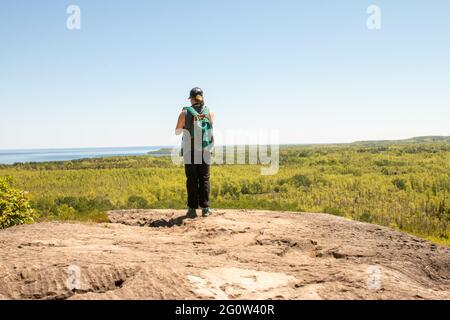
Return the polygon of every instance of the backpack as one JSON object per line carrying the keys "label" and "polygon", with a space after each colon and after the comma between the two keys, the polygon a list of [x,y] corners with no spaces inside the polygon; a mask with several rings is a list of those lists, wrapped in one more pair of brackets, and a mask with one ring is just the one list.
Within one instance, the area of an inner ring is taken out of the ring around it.
{"label": "backpack", "polygon": [[[182,109],[185,110],[192,116],[193,120],[192,126],[186,123],[185,127],[188,129],[191,136],[191,141],[193,142],[195,138],[195,133],[200,133],[201,131],[202,137],[202,150],[206,150],[211,151],[213,147],[214,143],[214,138],[212,132],[213,127],[209,109],[207,106],[204,107],[202,113],[199,113],[191,106],[185,107]],[[191,149],[195,146],[191,145]]]}

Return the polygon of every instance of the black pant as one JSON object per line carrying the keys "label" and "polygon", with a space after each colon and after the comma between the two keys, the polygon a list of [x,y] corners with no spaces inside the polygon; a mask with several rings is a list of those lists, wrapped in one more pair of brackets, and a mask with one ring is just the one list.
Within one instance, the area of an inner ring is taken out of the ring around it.
{"label": "black pant", "polygon": [[187,179],[186,183],[188,195],[188,207],[195,209],[202,208],[206,208],[210,207],[209,199],[210,187],[210,165],[204,162],[201,164],[193,164],[195,162],[191,162],[192,164],[185,164],[185,172]]}

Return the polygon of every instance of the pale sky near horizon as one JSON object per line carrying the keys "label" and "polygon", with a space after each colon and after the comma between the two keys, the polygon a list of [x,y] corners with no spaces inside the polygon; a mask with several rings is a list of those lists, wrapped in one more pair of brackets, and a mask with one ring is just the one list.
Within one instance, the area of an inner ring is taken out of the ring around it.
{"label": "pale sky near horizon", "polygon": [[[171,145],[177,116],[191,88],[200,85],[205,91],[207,104],[216,112],[218,131],[237,129],[278,129],[281,143],[312,143],[351,142],[357,140],[397,139],[428,135],[450,135],[450,1],[362,0],[331,1],[271,0],[219,0],[126,1],[48,0],[35,1],[17,0],[1,0],[0,6],[0,149]],[[66,28],[67,6],[75,4],[81,8],[81,30],[71,30]],[[366,7],[376,3],[381,9],[381,30],[368,30]]]}

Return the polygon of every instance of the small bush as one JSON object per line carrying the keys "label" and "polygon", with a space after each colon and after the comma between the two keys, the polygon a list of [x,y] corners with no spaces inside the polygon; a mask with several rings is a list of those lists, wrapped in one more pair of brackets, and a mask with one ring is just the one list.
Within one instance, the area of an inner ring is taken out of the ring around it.
{"label": "small bush", "polygon": [[68,206],[67,204],[63,204],[57,208],[57,217],[61,220],[75,220],[76,218],[77,211],[72,207]]}
{"label": "small bush", "polygon": [[34,213],[26,196],[24,192],[13,188],[10,186],[11,182],[11,178],[0,178],[0,228],[5,228],[16,225],[27,223],[34,223]]}
{"label": "small bush", "polygon": [[294,186],[299,187],[310,187],[312,183],[310,179],[307,176],[303,175],[294,175],[291,179],[292,182]]}
{"label": "small bush", "polygon": [[326,213],[338,216],[345,216],[345,213],[340,210],[340,209],[332,207],[327,207],[323,209],[323,212]]}
{"label": "small bush", "polygon": [[373,219],[372,215],[368,212],[364,212],[360,217],[360,219],[358,220],[365,222],[371,223],[373,220]]}
{"label": "small bush", "polygon": [[112,210],[114,206],[109,199],[98,196],[92,199],[89,199],[85,197],[63,197],[55,199],[55,204],[58,206],[66,205],[73,208],[78,212],[82,213],[91,212],[95,210],[103,211],[107,211]]}
{"label": "small bush", "polygon": [[406,188],[406,182],[405,180],[400,178],[397,178],[392,181],[392,183],[400,190],[405,190]]}
{"label": "small bush", "polygon": [[148,201],[144,198],[140,196],[133,195],[128,198],[127,207],[127,208],[140,209],[144,209],[148,208]]}

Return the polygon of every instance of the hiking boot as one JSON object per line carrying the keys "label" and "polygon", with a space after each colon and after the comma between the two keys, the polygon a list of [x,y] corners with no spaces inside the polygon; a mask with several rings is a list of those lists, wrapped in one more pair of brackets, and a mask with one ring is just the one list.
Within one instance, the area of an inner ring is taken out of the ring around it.
{"label": "hiking boot", "polygon": [[188,208],[188,210],[186,214],[186,217],[192,219],[197,218],[197,216],[196,209],[190,208]]}
{"label": "hiking boot", "polygon": [[211,209],[209,208],[203,208],[202,211],[202,215],[203,217],[207,217],[211,215],[213,213]]}

